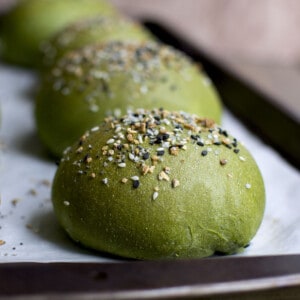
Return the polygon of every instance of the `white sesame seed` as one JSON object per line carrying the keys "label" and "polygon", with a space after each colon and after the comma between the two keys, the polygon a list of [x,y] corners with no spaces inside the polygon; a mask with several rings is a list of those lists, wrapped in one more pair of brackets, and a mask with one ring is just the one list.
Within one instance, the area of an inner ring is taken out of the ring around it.
{"label": "white sesame seed", "polygon": [[246,160],[243,156],[239,156],[239,159],[242,161],[246,161]]}
{"label": "white sesame seed", "polygon": [[112,144],[116,141],[113,139],[114,138],[110,139],[105,143],[108,144]]}
{"label": "white sesame seed", "polygon": [[104,178],[103,180],[102,178],[102,182],[105,184],[108,184],[108,178]]}
{"label": "white sesame seed", "polygon": [[62,203],[66,206],[69,206],[70,204],[70,202],[69,201],[65,201]]}
{"label": "white sesame seed", "polygon": [[126,163],[122,162],[123,163],[119,163],[118,166],[118,167],[122,168],[125,168],[126,167]]}
{"label": "white sesame seed", "polygon": [[91,130],[91,132],[94,132],[99,130],[99,126],[95,126],[97,127],[93,127]]}
{"label": "white sesame seed", "polygon": [[116,126],[115,132],[117,133],[121,131],[122,127],[120,126]]}
{"label": "white sesame seed", "polygon": [[137,176],[133,176],[132,175],[131,180],[135,181],[139,181],[139,177]]}
{"label": "white sesame seed", "polygon": [[135,155],[131,153],[129,153],[129,159],[133,161],[135,160]]}
{"label": "white sesame seed", "polygon": [[138,135],[138,140],[141,145],[143,142],[143,140],[142,135]]}
{"label": "white sesame seed", "polygon": [[157,199],[158,195],[159,195],[157,191],[156,190],[153,194],[152,199],[155,200]]}
{"label": "white sesame seed", "polygon": [[248,189],[252,188],[251,187],[251,184],[248,183],[244,186]]}

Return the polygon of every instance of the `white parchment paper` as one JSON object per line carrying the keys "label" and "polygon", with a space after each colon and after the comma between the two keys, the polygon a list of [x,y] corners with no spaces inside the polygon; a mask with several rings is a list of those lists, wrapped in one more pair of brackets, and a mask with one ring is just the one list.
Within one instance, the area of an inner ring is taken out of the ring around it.
{"label": "white parchment paper", "polygon": [[[33,115],[34,103],[32,90],[37,82],[37,76],[29,71],[14,68],[0,64],[0,104],[1,108],[0,151],[0,185],[1,193],[0,216],[0,262],[21,262],[30,261],[35,262],[72,261],[76,262],[96,261],[100,262],[117,261],[117,259],[106,255],[81,248],[72,242],[58,225],[52,210],[50,198],[51,184],[56,168],[55,163],[48,158],[43,147],[37,137]],[[266,210],[264,220],[258,233],[249,246],[241,255],[259,255],[300,253],[300,173],[280,157],[277,153],[257,139],[254,135],[245,129],[241,123],[226,110],[222,125],[247,146],[257,161],[265,181],[267,200]]]}

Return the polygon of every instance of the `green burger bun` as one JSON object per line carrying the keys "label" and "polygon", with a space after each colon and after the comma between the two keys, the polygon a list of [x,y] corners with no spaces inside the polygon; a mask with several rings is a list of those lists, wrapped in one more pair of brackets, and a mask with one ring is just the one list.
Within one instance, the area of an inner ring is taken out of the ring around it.
{"label": "green burger bun", "polygon": [[5,15],[1,21],[0,39],[2,51],[1,55],[6,61],[27,66],[36,66],[40,64],[40,59],[39,50],[41,43],[48,39],[57,32],[67,25],[80,19],[100,15],[115,15],[116,12],[109,2],[102,0],[20,0],[14,8]]}
{"label": "green burger bun", "polygon": [[53,155],[60,156],[65,148],[75,142],[77,138],[90,128],[96,125],[107,115],[112,114],[126,113],[127,109],[143,108],[148,109],[159,107],[171,110],[182,110],[210,118],[219,122],[221,117],[221,107],[219,98],[214,87],[205,73],[186,56],[180,52],[170,47],[151,42],[142,44],[119,42],[112,42],[101,45],[93,45],[68,53],[57,62],[49,73],[45,75],[40,87],[36,103],[36,121],[40,137]]}
{"label": "green burger bun", "polygon": [[248,244],[256,233],[262,221],[265,204],[265,194],[263,180],[257,165],[248,151],[234,138],[212,121],[187,114],[159,110],[147,111],[142,110],[117,118],[111,117],[87,132],[71,147],[66,150],[55,175],[52,192],[52,199],[56,215],[60,223],[72,239],[84,246],[123,257],[142,259],[198,258],[212,255],[216,252],[231,254],[236,252]]}

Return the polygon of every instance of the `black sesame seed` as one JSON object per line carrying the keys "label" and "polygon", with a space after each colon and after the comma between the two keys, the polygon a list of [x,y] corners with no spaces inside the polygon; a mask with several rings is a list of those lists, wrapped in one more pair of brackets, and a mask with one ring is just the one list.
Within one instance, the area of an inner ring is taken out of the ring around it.
{"label": "black sesame seed", "polygon": [[183,128],[180,124],[176,124],[174,127],[175,129],[179,129],[183,130]]}
{"label": "black sesame seed", "polygon": [[167,139],[171,136],[169,134],[165,133],[163,134],[162,135],[162,140],[164,141],[169,140]]}
{"label": "black sesame seed", "polygon": [[238,149],[234,149],[233,152],[237,154],[237,152],[238,154],[240,150]]}
{"label": "black sesame seed", "polygon": [[142,157],[144,160],[150,159],[149,158],[150,156],[151,155],[147,152],[143,154]]}
{"label": "black sesame seed", "polygon": [[201,153],[202,156],[206,156],[208,153],[208,151],[207,150],[203,150]]}
{"label": "black sesame seed", "polygon": [[221,142],[217,141],[213,143],[215,144],[213,145],[217,145],[218,146],[222,144]]}
{"label": "black sesame seed", "polygon": [[154,118],[156,121],[160,121],[161,120],[159,116],[154,116]]}
{"label": "black sesame seed", "polygon": [[226,144],[226,146],[228,149],[232,149],[232,146],[228,144]]}
{"label": "black sesame seed", "polygon": [[157,151],[157,156],[163,156],[165,152],[164,150],[161,150]]}
{"label": "black sesame seed", "polygon": [[118,150],[121,151],[123,147],[123,145],[122,144],[118,144],[117,147]]}
{"label": "black sesame seed", "polygon": [[204,145],[204,143],[200,141],[199,142],[198,140],[197,145],[203,147]]}
{"label": "black sesame seed", "polygon": [[56,160],[55,163],[58,167],[60,164],[60,160]]}
{"label": "black sesame seed", "polygon": [[140,183],[138,180],[134,180],[132,185],[134,189],[137,189],[139,187]]}
{"label": "black sesame seed", "polygon": [[191,135],[191,137],[193,140],[197,140],[198,138],[199,137],[195,135]]}
{"label": "black sesame seed", "polygon": [[156,140],[154,142],[155,144],[159,144],[163,141],[163,137],[160,133],[158,136],[157,134]]}

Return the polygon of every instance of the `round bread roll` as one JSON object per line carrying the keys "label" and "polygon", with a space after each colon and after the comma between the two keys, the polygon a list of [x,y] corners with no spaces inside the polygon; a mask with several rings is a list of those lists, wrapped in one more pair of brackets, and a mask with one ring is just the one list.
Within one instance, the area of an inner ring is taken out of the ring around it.
{"label": "round bread roll", "polygon": [[43,62],[46,67],[52,66],[54,62],[68,52],[72,50],[78,49],[88,45],[98,43],[98,44],[114,40],[144,42],[148,40],[152,40],[153,38],[149,32],[137,23],[135,23],[119,16],[99,16],[97,17],[81,20],[68,26],[59,32],[51,39],[45,42],[42,46]]}
{"label": "round bread roll", "polygon": [[169,112],[161,109],[149,112],[141,110],[119,118],[110,117],[98,126],[85,133],[80,140],[67,150],[61,161],[54,179],[52,194],[54,209],[59,221],[71,238],[85,246],[120,256],[139,259],[192,258],[210,256],[217,251],[228,254],[235,253],[248,244],[259,228],[263,216],[265,204],[264,184],[259,170],[254,160],[247,150],[234,138],[212,121],[185,113]]}
{"label": "round bread roll", "polygon": [[29,66],[36,66],[40,64],[39,48],[41,43],[49,38],[55,33],[70,23],[83,18],[101,15],[115,15],[116,11],[109,3],[104,0],[20,0],[16,6],[3,18],[0,31],[1,41],[2,55],[6,61]]}
{"label": "round bread roll", "polygon": [[128,108],[142,108],[151,109],[155,107],[161,107],[171,110],[181,110],[220,120],[221,108],[218,96],[208,77],[200,71],[198,66],[192,63],[188,57],[170,47],[153,43],[137,44],[121,42],[113,42],[103,45],[93,45],[67,54],[59,60],[52,70],[50,75],[46,75],[41,85],[40,91],[37,96],[36,107],[36,118],[39,135],[44,143],[54,155],[61,156],[64,149],[75,142],[84,132],[99,123],[106,115],[113,114],[126,113]]}

